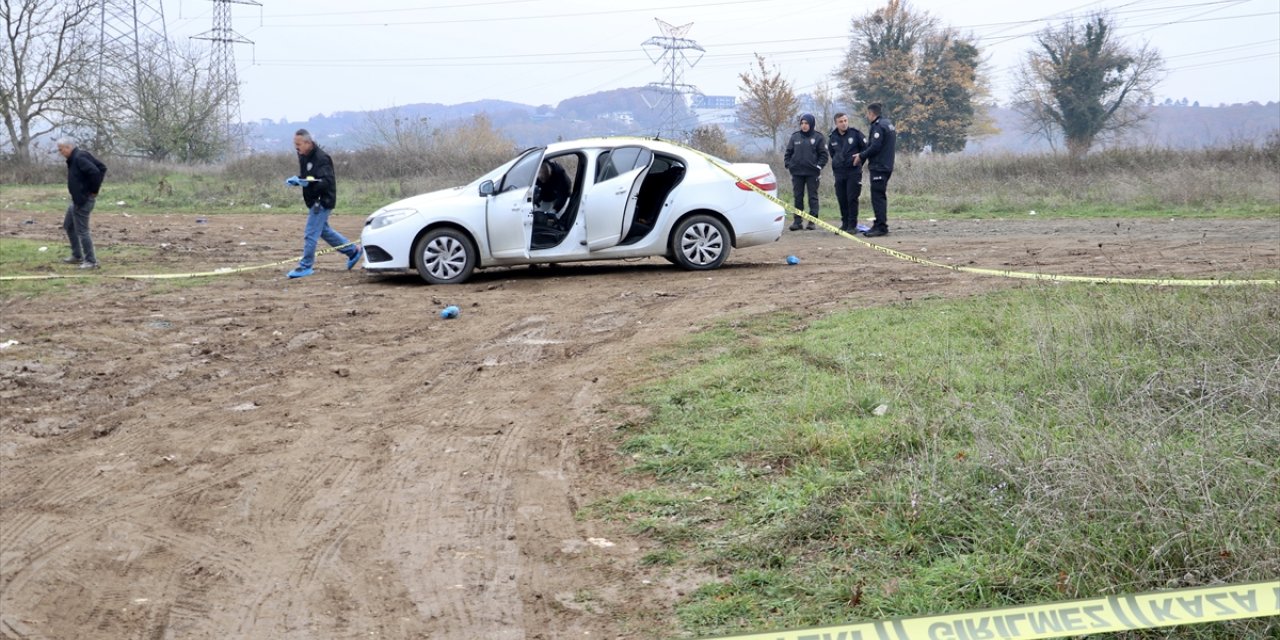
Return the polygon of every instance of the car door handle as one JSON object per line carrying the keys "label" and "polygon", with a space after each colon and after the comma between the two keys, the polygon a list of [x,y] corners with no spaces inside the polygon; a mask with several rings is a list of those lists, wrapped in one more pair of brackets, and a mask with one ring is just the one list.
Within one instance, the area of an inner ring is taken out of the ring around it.
{"label": "car door handle", "polygon": [[616,192],[615,195],[624,195],[628,193],[628,189],[623,189]]}

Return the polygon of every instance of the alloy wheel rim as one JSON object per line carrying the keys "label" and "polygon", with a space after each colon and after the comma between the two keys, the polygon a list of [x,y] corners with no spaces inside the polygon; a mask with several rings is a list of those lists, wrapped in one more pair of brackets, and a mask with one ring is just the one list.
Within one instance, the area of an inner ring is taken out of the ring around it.
{"label": "alloy wheel rim", "polygon": [[716,227],[707,223],[697,223],[689,227],[682,236],[681,250],[685,257],[694,264],[703,265],[712,263],[719,258],[724,248],[723,237]]}
{"label": "alloy wheel rim", "polygon": [[466,263],[467,258],[465,248],[456,238],[444,236],[432,240],[425,249],[423,257],[425,268],[432,276],[444,280],[450,279],[460,274]]}

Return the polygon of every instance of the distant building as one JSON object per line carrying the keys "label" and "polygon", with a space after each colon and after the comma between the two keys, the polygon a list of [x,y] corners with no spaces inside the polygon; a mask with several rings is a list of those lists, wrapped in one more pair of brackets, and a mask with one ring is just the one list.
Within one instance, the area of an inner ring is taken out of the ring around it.
{"label": "distant building", "polygon": [[736,106],[736,96],[729,96],[703,95],[699,94],[694,96],[691,105],[693,109],[706,109],[711,110],[734,109]]}
{"label": "distant building", "polygon": [[599,117],[610,120],[620,122],[627,125],[631,125],[635,123],[634,113],[630,111],[618,111],[601,114]]}

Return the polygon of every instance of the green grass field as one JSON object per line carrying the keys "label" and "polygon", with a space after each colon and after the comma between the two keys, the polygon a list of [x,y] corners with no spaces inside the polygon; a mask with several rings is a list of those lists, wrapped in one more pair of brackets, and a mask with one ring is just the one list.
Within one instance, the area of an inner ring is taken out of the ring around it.
{"label": "green grass field", "polygon": [[[104,185],[96,206],[96,212],[221,214],[225,213],[273,213],[294,214],[306,211],[298,188],[289,187],[274,179],[266,183],[244,180],[225,180],[215,176],[175,173],[155,176],[144,181],[116,182],[108,180]],[[334,215],[368,215],[379,208],[401,197],[396,182],[365,182],[351,181],[340,183],[340,200]],[[69,199],[65,184],[7,186],[0,194],[0,207],[24,211],[61,213],[65,210]]]}
{"label": "green grass field", "polygon": [[[695,636],[778,629],[1272,578],[1280,574],[1280,330],[1280,297],[1274,288],[1158,289],[1139,287],[1044,286],[955,301],[928,301],[840,313],[814,322],[781,315],[726,323],[654,359],[656,383],[635,392],[635,401],[650,408],[651,419],[621,429],[619,446],[653,485],[591,506],[582,515],[624,522],[655,545],[644,561],[659,570],[701,573],[707,582],[677,606],[683,633]],[[1274,618],[1137,633],[1125,637],[1276,638],[1280,621]]]}
{"label": "green grass field", "polygon": [[[153,262],[160,249],[141,245],[117,243],[95,246],[102,268],[89,273],[78,270],[77,265],[64,264],[59,261],[70,253],[65,237],[50,241],[41,241],[13,238],[0,238],[0,276],[56,275],[60,278],[0,281],[0,300],[13,297],[29,297],[63,292],[72,284],[85,284],[93,279],[115,274],[136,273],[138,265]],[[202,278],[179,278],[155,281],[148,287],[154,294],[195,286],[206,280]]]}

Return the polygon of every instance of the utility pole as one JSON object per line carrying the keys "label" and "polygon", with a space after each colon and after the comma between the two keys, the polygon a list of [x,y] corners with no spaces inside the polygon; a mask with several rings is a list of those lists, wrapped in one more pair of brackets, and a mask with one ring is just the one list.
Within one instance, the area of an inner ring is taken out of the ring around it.
{"label": "utility pole", "polygon": [[[642,47],[655,65],[665,66],[666,78],[663,82],[648,83],[647,90],[658,95],[657,105],[665,105],[665,115],[658,136],[665,134],[670,138],[685,137],[678,134],[687,133],[687,128],[680,126],[677,102],[687,107],[686,96],[698,94],[696,87],[682,83],[686,64],[690,69],[700,61],[705,51],[697,42],[685,37],[693,23],[677,27],[655,18],[662,33],[645,41]],[[645,101],[651,109],[657,106],[646,97]],[[691,50],[699,52],[695,59],[690,57]]]}
{"label": "utility pole", "polygon": [[231,4],[261,6],[261,3],[254,0],[211,0],[214,4],[212,29],[191,38],[212,41],[211,64],[211,77],[215,85],[219,87],[222,100],[224,126],[232,151],[239,151],[243,141],[243,137],[240,122],[240,108],[239,85],[234,50],[234,44],[254,44],[232,28]]}
{"label": "utility pole", "polygon": [[[143,58],[159,54],[167,69],[170,51],[162,0],[101,0],[99,5],[96,94],[91,99],[95,105],[92,111],[102,116],[95,128],[95,147],[111,148],[110,134],[103,124],[108,121],[119,121],[130,117],[121,107],[146,99],[144,84],[151,69],[143,69]],[[102,95],[107,92],[118,92],[108,95]]]}

